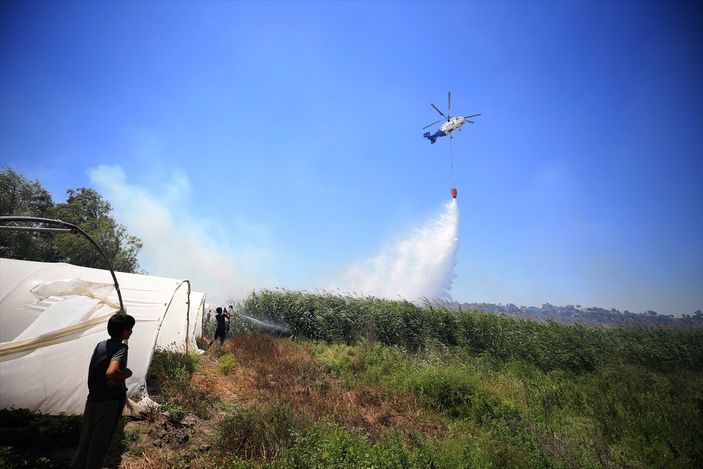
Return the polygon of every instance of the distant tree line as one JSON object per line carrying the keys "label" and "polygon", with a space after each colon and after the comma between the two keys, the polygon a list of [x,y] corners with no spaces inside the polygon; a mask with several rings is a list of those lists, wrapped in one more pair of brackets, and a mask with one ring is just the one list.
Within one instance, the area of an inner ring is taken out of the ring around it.
{"label": "distant tree line", "polygon": [[576,323],[589,326],[633,325],[640,326],[679,327],[703,326],[703,313],[700,309],[690,314],[684,314],[680,317],[662,314],[650,310],[643,313],[634,313],[626,310],[622,312],[614,308],[610,309],[595,307],[585,307],[578,305],[555,306],[548,303],[543,304],[539,307],[531,306],[520,306],[510,303],[506,304],[478,303],[464,303],[450,302],[445,305],[453,309],[479,311],[537,320],[553,320],[570,323]]}
{"label": "distant tree line", "polygon": [[[91,236],[104,251],[116,271],[135,273],[140,271],[137,256],[143,245],[140,239],[129,234],[124,226],[116,222],[110,215],[113,207],[94,189],[84,187],[67,190],[67,200],[63,203],[54,203],[50,193],[37,181],[31,181],[7,166],[0,171],[0,216],[27,216],[56,219],[71,223],[79,227]],[[107,268],[98,251],[83,237],[67,233],[54,234],[23,232],[11,232],[0,230],[0,257],[37,261],[54,262],[65,262],[86,267]]]}

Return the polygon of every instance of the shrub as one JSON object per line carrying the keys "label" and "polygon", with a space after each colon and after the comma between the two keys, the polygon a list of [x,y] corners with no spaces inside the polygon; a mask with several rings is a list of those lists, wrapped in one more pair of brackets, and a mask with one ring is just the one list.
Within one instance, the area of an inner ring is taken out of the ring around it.
{"label": "shrub", "polygon": [[198,365],[199,356],[192,354],[187,354],[165,350],[157,350],[154,354],[147,376],[147,382],[149,386],[149,392],[154,395],[155,400],[167,401],[168,403],[177,405],[183,408],[184,412],[192,412],[200,417],[205,417],[209,414],[211,405],[216,399],[208,390],[192,385],[191,378]]}
{"label": "shrub", "polygon": [[484,396],[475,378],[465,371],[459,368],[441,368],[433,367],[426,369],[421,369],[409,374],[407,385],[410,390],[422,398],[427,406],[439,412],[445,413],[452,417],[470,417],[483,407]]}
{"label": "shrub", "polygon": [[156,350],[152,358],[148,372],[147,379],[151,388],[156,392],[160,393],[165,385],[182,384],[189,380],[196,369],[199,358],[196,354],[188,354],[167,350]]}
{"label": "shrub", "polygon": [[162,411],[167,414],[169,422],[175,425],[179,425],[185,413],[183,408],[179,404],[168,403],[162,406]]}
{"label": "shrub", "polygon": [[231,369],[236,366],[236,360],[234,356],[228,353],[223,355],[218,358],[218,368],[221,373],[225,375],[228,375]]}

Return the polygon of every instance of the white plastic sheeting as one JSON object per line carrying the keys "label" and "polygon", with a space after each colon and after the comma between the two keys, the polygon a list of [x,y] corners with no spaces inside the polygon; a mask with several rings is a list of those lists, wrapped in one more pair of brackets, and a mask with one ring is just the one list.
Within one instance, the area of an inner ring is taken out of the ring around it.
{"label": "white plastic sheeting", "polygon": [[[95,345],[100,341],[109,338],[106,327],[108,318],[119,309],[119,302],[109,271],[75,266],[63,263],[43,263],[0,258],[0,408],[25,408],[51,414],[81,414],[83,410],[88,391],[87,382],[88,365]],[[126,311],[135,318],[136,324],[129,342],[128,365],[134,375],[127,380],[128,396],[135,398],[146,393],[146,375],[155,347],[184,351],[197,349],[195,338],[201,334],[205,299],[203,293],[191,292],[189,281],[135,274],[116,273]]]}
{"label": "white plastic sheeting", "polygon": [[[190,332],[193,339],[196,337],[202,337],[202,328],[205,312],[205,294],[198,292],[191,292],[190,303],[190,309],[192,313],[195,307],[196,315],[195,321],[190,320]],[[190,314],[191,319],[194,314]]]}

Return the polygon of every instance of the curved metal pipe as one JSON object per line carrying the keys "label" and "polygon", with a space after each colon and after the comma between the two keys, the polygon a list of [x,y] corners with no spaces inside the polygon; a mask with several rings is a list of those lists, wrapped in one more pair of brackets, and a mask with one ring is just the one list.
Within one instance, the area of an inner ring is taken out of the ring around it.
{"label": "curved metal pipe", "polygon": [[189,326],[190,322],[189,319],[191,300],[190,301],[191,294],[191,290],[192,290],[190,281],[186,279],[181,283],[187,283],[188,287],[187,298],[186,302],[187,304],[186,327],[185,348],[186,355],[188,353],[188,344],[190,336],[189,333]]}
{"label": "curved metal pipe", "polygon": [[54,228],[32,227],[0,226],[1,230],[18,231],[53,232],[59,231],[66,232],[79,233],[89,240],[92,245],[98,250],[109,269],[117,292],[120,306],[120,313],[126,314],[121,293],[117,279],[111,263],[106,255],[99,245],[84,230],[73,224],[56,219],[51,219],[36,217],[18,216],[0,216],[0,223],[9,222],[41,223],[59,225],[68,229],[64,230]]}

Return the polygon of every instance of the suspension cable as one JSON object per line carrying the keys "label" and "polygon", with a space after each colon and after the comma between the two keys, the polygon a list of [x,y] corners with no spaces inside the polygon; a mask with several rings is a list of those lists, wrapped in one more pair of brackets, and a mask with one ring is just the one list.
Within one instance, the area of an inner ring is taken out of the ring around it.
{"label": "suspension cable", "polygon": [[453,158],[453,138],[450,134],[450,146],[449,144],[450,150],[450,181],[453,185],[454,181],[454,177]]}

